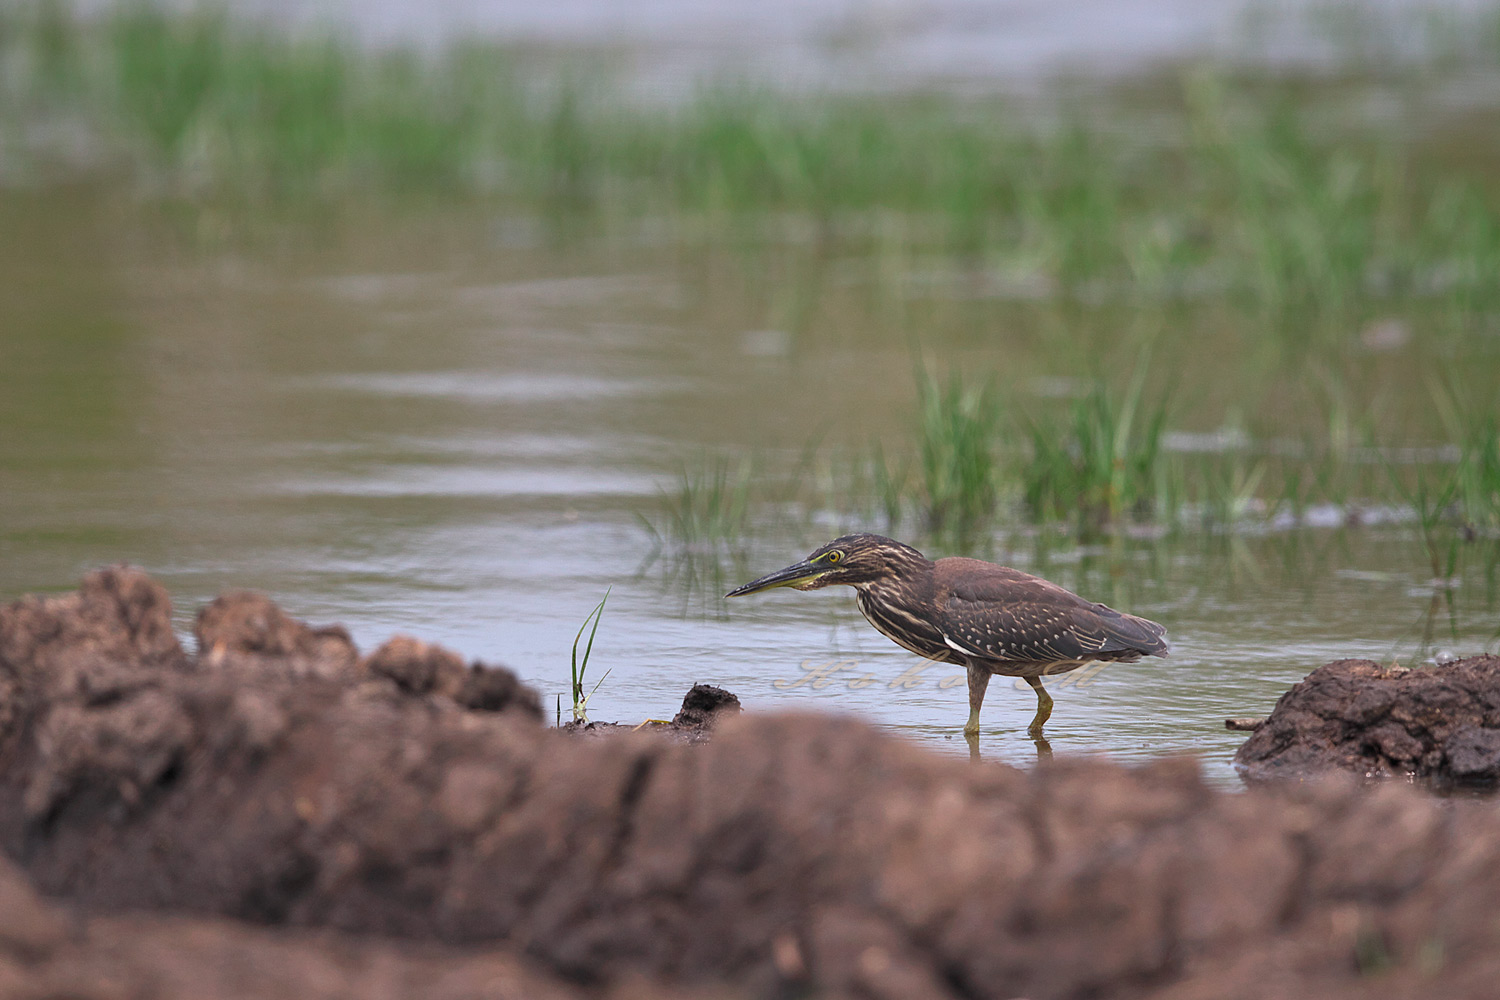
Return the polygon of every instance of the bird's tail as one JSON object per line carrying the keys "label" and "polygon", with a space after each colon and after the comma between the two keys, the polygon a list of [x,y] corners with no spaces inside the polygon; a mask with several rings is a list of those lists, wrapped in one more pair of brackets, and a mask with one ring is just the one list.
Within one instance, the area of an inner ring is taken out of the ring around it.
{"label": "bird's tail", "polygon": [[1118,648],[1124,650],[1131,650],[1143,655],[1164,657],[1169,655],[1170,644],[1167,640],[1165,627],[1153,621],[1128,614],[1121,613],[1118,619],[1109,622],[1111,638]]}

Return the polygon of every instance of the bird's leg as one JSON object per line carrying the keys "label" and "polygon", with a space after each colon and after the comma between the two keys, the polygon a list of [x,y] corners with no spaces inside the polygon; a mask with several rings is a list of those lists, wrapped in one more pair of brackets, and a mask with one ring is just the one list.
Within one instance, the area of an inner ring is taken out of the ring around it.
{"label": "bird's leg", "polygon": [[966,736],[978,734],[980,728],[979,723],[980,710],[991,674],[989,670],[982,666],[977,666],[972,662],[968,662],[967,674],[969,700],[971,711],[963,731]]}
{"label": "bird's leg", "polygon": [[1025,679],[1032,688],[1036,691],[1038,699],[1038,705],[1036,714],[1028,730],[1033,737],[1039,737],[1046,722],[1050,717],[1053,706],[1053,700],[1045,690],[1040,677],[1027,675]]}

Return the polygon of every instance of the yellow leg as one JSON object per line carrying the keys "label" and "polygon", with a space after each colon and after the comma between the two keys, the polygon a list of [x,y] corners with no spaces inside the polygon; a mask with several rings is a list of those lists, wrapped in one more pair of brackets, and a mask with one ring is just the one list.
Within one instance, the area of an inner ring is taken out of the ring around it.
{"label": "yellow leg", "polygon": [[1050,717],[1053,706],[1053,700],[1045,690],[1040,677],[1027,676],[1026,679],[1029,685],[1036,691],[1038,698],[1038,705],[1036,714],[1028,729],[1029,733],[1035,737],[1040,737],[1044,725]]}
{"label": "yellow leg", "polygon": [[966,736],[977,735],[980,729],[979,720],[980,711],[990,677],[990,672],[982,667],[977,667],[971,663],[968,667],[967,675],[970,709],[968,720],[963,731]]}

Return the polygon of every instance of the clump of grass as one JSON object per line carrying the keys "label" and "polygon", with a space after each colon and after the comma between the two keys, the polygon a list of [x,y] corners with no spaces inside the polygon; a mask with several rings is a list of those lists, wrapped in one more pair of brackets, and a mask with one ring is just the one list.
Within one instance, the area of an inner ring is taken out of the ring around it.
{"label": "clump of grass", "polygon": [[910,474],[909,464],[899,464],[888,458],[883,447],[876,441],[872,444],[869,458],[872,492],[888,526],[894,527],[902,524],[905,506],[904,498]]}
{"label": "clump of grass", "polygon": [[1228,531],[1253,513],[1257,506],[1269,511],[1270,505],[1256,502],[1262,499],[1258,491],[1268,468],[1263,460],[1236,453],[1202,460],[1190,467],[1195,477],[1194,490],[1198,496],[1201,527],[1209,531]]}
{"label": "clump of grass", "polygon": [[[1099,382],[1049,412],[1004,405],[996,381],[967,382],[957,374],[942,378],[918,368],[916,408],[908,447],[875,444],[866,450],[820,458],[817,443],[809,444],[792,474],[769,481],[750,459],[707,458],[695,469],[684,468],[677,492],[668,496],[661,528],[646,522],[658,548],[680,553],[742,553],[751,529],[751,511],[774,511],[778,528],[800,532],[829,517],[849,527],[883,526],[891,534],[916,527],[945,542],[967,545],[997,527],[1066,525],[1083,537],[1145,524],[1161,530],[1231,533],[1260,524],[1302,525],[1309,509],[1320,507],[1318,523],[1360,524],[1365,504],[1382,521],[1398,506],[1417,518],[1438,574],[1453,563],[1445,527],[1464,539],[1495,533],[1500,523],[1500,420],[1487,396],[1476,402],[1456,388],[1433,390],[1435,405],[1456,444],[1439,447],[1375,447],[1376,432],[1365,416],[1355,413],[1339,385],[1323,393],[1335,401],[1317,412],[1320,431],[1296,440],[1259,443],[1240,430],[1198,450],[1168,451],[1166,444],[1172,393],[1148,387],[1149,356],[1144,352],[1125,386]],[[1230,406],[1227,427],[1240,428],[1239,413]]]}
{"label": "clump of grass", "polygon": [[[574,721],[588,724],[587,704],[609,674],[609,669],[585,695],[584,691],[585,675],[588,665],[594,640],[610,590],[608,588],[604,597],[585,619],[576,636],[572,646],[571,671],[571,683],[570,688],[572,699],[571,713]],[[589,628],[589,635],[581,661],[578,653],[578,646],[585,630]]]}
{"label": "clump of grass", "polygon": [[914,502],[912,479],[912,458],[903,448],[893,453],[879,440],[864,447],[831,448],[822,453],[814,449],[809,478],[816,488],[800,490],[797,497],[788,497],[787,508],[832,513],[841,525],[864,529],[883,527],[887,534],[899,533],[907,519],[908,509]]}
{"label": "clump of grass", "polygon": [[1002,426],[1002,410],[993,381],[966,387],[958,375],[952,375],[945,384],[926,371],[918,373],[918,456],[926,519],[931,529],[965,532],[994,516],[997,504],[999,469],[996,453]]}
{"label": "clump of grass", "polygon": [[1434,382],[1431,390],[1434,402],[1451,442],[1457,446],[1458,456],[1454,464],[1450,491],[1464,522],[1463,528],[1469,534],[1500,529],[1500,417],[1492,397],[1478,404],[1452,384],[1445,386]]}
{"label": "clump of grass", "polygon": [[1070,405],[1066,419],[1029,419],[1028,447],[1016,467],[1027,512],[1038,521],[1074,521],[1085,534],[1133,517],[1144,519],[1158,515],[1157,502],[1166,493],[1162,444],[1168,408],[1163,400],[1143,413],[1146,367],[1144,358],[1124,392],[1117,395],[1104,385],[1096,385]]}
{"label": "clump of grass", "polygon": [[652,538],[656,549],[677,552],[704,552],[742,548],[751,531],[750,513],[757,466],[751,458],[736,460],[721,456],[704,456],[697,464],[683,464],[675,490],[663,494],[659,523],[641,515],[640,522]]}

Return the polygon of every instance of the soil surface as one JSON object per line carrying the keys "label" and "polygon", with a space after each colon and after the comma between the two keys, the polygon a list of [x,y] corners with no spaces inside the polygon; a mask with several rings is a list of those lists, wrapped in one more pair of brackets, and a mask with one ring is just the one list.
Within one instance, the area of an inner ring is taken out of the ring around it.
{"label": "soil surface", "polygon": [[1231,795],[1209,790],[1190,761],[1127,769],[1104,762],[1062,760],[1029,772],[938,756],[847,718],[749,715],[721,719],[710,742],[690,747],[643,732],[581,740],[542,725],[536,696],[508,673],[405,638],[362,657],[339,628],[308,628],[257,595],[227,594],[199,616],[196,654],[178,647],[165,591],[141,572],[119,567],[90,574],[77,593],[0,607],[0,845],[14,866],[0,864],[0,997],[800,997],[979,998],[1490,997],[1500,976],[1500,815],[1491,802],[1433,800],[1397,783],[1368,787],[1349,777]]}
{"label": "soil surface", "polygon": [[1305,777],[1336,768],[1371,777],[1412,776],[1445,784],[1490,787],[1500,784],[1500,657],[1485,655],[1417,669],[1386,667],[1369,660],[1340,660],[1321,666],[1279,700],[1273,712],[1238,751],[1235,760],[1246,780],[1263,781]]}

